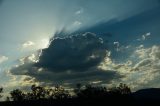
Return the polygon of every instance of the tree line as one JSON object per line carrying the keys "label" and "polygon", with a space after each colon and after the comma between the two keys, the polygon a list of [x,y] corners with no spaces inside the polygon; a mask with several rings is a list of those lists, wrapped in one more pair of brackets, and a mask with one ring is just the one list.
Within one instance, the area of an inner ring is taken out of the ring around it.
{"label": "tree line", "polygon": [[[104,98],[109,97],[109,98],[113,97],[124,96],[131,94],[131,89],[126,84],[120,83],[119,86],[110,88],[108,88],[101,86],[86,85],[84,86],[80,84],[77,84],[75,88],[74,88],[72,92],[68,90],[61,86],[49,87],[51,88],[39,86],[33,85],[31,87],[31,91],[28,91],[26,92],[19,89],[12,90],[10,93],[10,96],[6,97],[6,101],[22,101],[45,100],[58,100],[71,99],[75,98],[84,99],[89,99]],[[2,96],[3,88],[0,88],[0,99]]]}

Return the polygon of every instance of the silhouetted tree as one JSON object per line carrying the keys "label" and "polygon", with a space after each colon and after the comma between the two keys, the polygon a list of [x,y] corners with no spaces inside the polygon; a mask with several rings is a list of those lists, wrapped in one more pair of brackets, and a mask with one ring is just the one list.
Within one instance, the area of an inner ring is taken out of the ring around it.
{"label": "silhouetted tree", "polygon": [[31,88],[32,92],[27,94],[29,96],[27,97],[33,100],[45,99],[43,98],[45,98],[46,92],[45,88],[44,88],[40,86],[32,85]]}
{"label": "silhouetted tree", "polygon": [[131,93],[131,90],[126,84],[120,83],[118,87],[113,87],[109,89],[110,94],[113,95],[126,95]]}
{"label": "silhouetted tree", "polygon": [[11,98],[13,101],[24,101],[25,99],[25,95],[21,90],[17,89],[15,90],[14,90],[10,92]]}
{"label": "silhouetted tree", "polygon": [[131,90],[126,84],[120,83],[118,88],[121,94],[130,94],[131,92]]}
{"label": "silhouetted tree", "polygon": [[46,89],[46,99],[50,99],[48,100],[53,99],[54,99],[54,89],[50,88],[48,89]]}
{"label": "silhouetted tree", "polygon": [[46,88],[39,86],[32,85],[31,88],[32,91],[26,94],[27,96],[26,95],[26,100],[33,100],[48,99],[63,99],[71,97],[70,96],[69,92],[64,89],[63,87],[57,86],[54,88]]}
{"label": "silhouetted tree", "polygon": [[81,90],[82,85],[79,83],[77,84],[76,85],[76,89],[75,87],[74,92],[78,97]]}
{"label": "silhouetted tree", "polygon": [[66,91],[63,87],[59,86],[56,86],[54,90],[53,91],[53,96],[52,94],[53,98],[58,99],[66,99],[71,97],[68,91]]}
{"label": "silhouetted tree", "polygon": [[10,97],[7,96],[5,100],[6,101],[10,101]]}
{"label": "silhouetted tree", "polygon": [[2,97],[1,93],[3,92],[3,88],[0,88],[0,99]]}
{"label": "silhouetted tree", "polygon": [[[47,88],[39,86],[33,85],[31,87],[31,91],[26,93],[25,93],[18,89],[14,90],[10,92],[11,97],[7,97],[6,100],[8,101],[12,100],[15,101],[38,100],[53,100],[51,99],[59,100],[71,98],[71,97],[70,93],[61,86],[56,86],[52,88]],[[126,84],[120,83],[118,87],[113,87],[110,89],[105,88],[107,87],[97,86],[93,86],[89,84],[90,85],[82,86],[81,84],[77,84],[75,90],[74,88],[74,93],[77,95],[73,98],[89,98],[87,99],[97,98],[116,97],[120,98],[121,97],[128,97],[128,94],[132,93],[130,89]],[[0,92],[4,91],[2,90],[4,89],[0,89]],[[124,95],[126,96],[121,96]]]}
{"label": "silhouetted tree", "polygon": [[104,87],[95,87],[91,85],[86,85],[84,89],[80,89],[80,91],[79,92],[75,92],[78,97],[83,98],[94,98],[103,97],[107,92],[106,88]]}

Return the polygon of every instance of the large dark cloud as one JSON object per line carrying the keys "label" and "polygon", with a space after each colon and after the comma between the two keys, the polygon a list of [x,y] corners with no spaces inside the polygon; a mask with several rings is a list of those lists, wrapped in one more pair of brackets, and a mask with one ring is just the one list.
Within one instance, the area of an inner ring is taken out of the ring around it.
{"label": "large dark cloud", "polygon": [[13,74],[20,75],[28,75],[35,78],[39,81],[46,81],[54,83],[62,83],[60,84],[66,83],[89,82],[97,80],[105,81],[109,82],[110,81],[116,77],[117,78],[121,77],[116,71],[104,70],[100,70],[98,67],[99,65],[104,59],[107,55],[107,44],[106,40],[105,43],[102,38],[97,37],[95,34],[91,33],[83,33],[85,34],[81,34],[62,38],[54,38],[51,42],[48,48],[42,50],[41,54],[37,63],[31,62],[32,58],[31,57],[27,57],[23,60],[23,64],[11,69],[11,73]]}
{"label": "large dark cloud", "polygon": [[104,58],[106,55],[106,45],[103,41],[103,40],[99,38],[95,35],[91,33],[86,33],[82,35],[78,35],[61,39],[54,39],[50,45],[49,48],[45,49],[42,50],[42,54],[39,59],[40,59],[36,66],[50,69],[52,71],[56,72],[60,72],[68,70],[77,71],[85,71],[90,68],[97,66]]}

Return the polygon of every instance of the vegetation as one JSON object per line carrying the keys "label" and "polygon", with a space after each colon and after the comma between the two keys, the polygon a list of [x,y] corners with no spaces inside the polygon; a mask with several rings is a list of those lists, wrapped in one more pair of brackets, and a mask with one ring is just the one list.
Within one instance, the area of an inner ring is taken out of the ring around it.
{"label": "vegetation", "polygon": [[[151,101],[153,105],[153,103],[158,103],[160,99],[157,99],[152,101],[152,99],[146,99],[146,95],[144,96],[145,98],[143,99],[138,99],[134,97],[138,96],[139,98],[139,94],[143,94],[143,89],[141,92],[135,93],[131,92],[131,89],[125,84],[121,83],[116,87],[108,88],[101,86],[85,85],[77,84],[75,88],[71,91],[65,89],[61,86],[49,87],[45,87],[33,85],[31,86],[30,91],[28,91],[26,92],[19,89],[16,89],[10,92],[10,96],[6,97],[6,102],[0,102],[0,105],[5,106],[21,106],[23,103],[23,106],[45,106],[43,105],[50,106],[67,106],[65,105],[74,106],[79,106],[86,105],[88,104],[93,106],[102,105],[107,105],[111,103],[113,104],[111,105],[117,104],[121,105],[120,104],[129,106],[132,105],[134,106],[140,103],[141,106],[143,103],[147,103]],[[0,94],[2,94],[3,90],[3,88],[0,88]],[[157,92],[159,92],[160,91],[159,88]],[[1,95],[0,95],[1,98],[3,96]],[[154,95],[153,93],[150,94]],[[155,93],[158,95],[160,94]]]}
{"label": "vegetation", "polygon": [[[7,97],[6,100],[9,101],[22,101],[39,100],[59,100],[75,98],[79,98],[84,99],[84,98],[89,99],[103,98],[111,96],[123,95],[127,95],[131,93],[131,91],[129,87],[125,84],[119,83],[121,84],[117,87],[115,87],[108,89],[106,87],[98,86],[87,85],[83,86],[81,84],[77,84],[75,90],[74,88],[73,92],[69,92],[69,91],[64,89],[64,88],[60,86],[56,86],[52,88],[47,88],[40,86],[32,85],[31,87],[31,91],[29,92],[23,92],[22,90],[18,89],[16,89],[10,92],[10,97]],[[2,87],[0,90],[0,94],[3,90],[3,89]],[[71,97],[71,93],[75,95],[73,95]],[[3,96],[1,95],[0,95],[1,98]]]}
{"label": "vegetation", "polygon": [[71,97],[68,91],[63,88],[64,87],[58,86],[57,86],[53,88],[47,88],[40,86],[32,85],[31,88],[31,92],[24,92],[19,89],[14,90],[10,92],[10,96],[12,97],[7,97],[7,100],[19,101],[23,101],[36,100],[44,100],[59,99],[64,99],[69,98]]}
{"label": "vegetation", "polygon": [[0,99],[2,97],[1,93],[3,92],[3,88],[0,88]]}

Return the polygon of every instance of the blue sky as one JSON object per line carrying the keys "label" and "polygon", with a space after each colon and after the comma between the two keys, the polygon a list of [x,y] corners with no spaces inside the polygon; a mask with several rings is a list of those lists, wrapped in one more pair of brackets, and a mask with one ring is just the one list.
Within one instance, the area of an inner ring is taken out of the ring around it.
{"label": "blue sky", "polygon": [[[110,84],[115,84],[120,82],[124,82],[129,84],[133,86],[133,89],[136,89],[148,87],[159,87],[159,85],[156,85],[158,79],[151,79],[147,82],[143,82],[144,79],[139,79],[143,84],[137,84],[136,78],[142,75],[146,77],[150,70],[146,72],[143,71],[145,69],[142,65],[140,66],[140,62],[144,63],[140,60],[146,61],[145,58],[153,62],[147,63],[147,65],[159,62],[159,60],[155,59],[159,52],[160,16],[160,0],[115,0],[117,1],[109,0],[42,0],[1,0],[0,3],[0,76],[2,80],[0,81],[0,85],[4,86],[7,88],[14,88],[19,87],[19,83],[24,83],[24,78],[32,77],[32,82],[34,82],[33,79],[38,79],[35,81],[36,83],[43,82],[48,83],[47,80],[39,80],[40,78],[36,76],[13,72],[16,69],[12,69],[13,66],[16,65],[20,66],[20,61],[28,64],[26,66],[31,67],[23,58],[33,61],[37,56],[31,54],[35,53],[35,52],[48,47],[49,39],[58,31],[64,29],[69,33],[84,33],[88,32],[95,33],[97,37],[101,37],[104,41],[107,40],[107,49],[111,54],[106,63],[103,61],[99,62],[104,66],[98,66],[106,70],[115,70],[118,66],[120,67],[117,72],[126,77],[120,79],[118,75],[117,79],[112,80]],[[136,70],[137,66],[141,71],[139,72],[128,72],[128,69],[132,70]],[[103,80],[102,75],[96,72],[99,75],[92,78],[99,79]],[[154,66],[152,66],[153,70],[157,70],[158,64],[154,64]],[[20,86],[23,87],[32,84],[32,83],[25,82],[24,86]],[[109,33],[113,36],[107,38],[105,33]],[[65,74],[60,76],[57,75],[57,79],[61,77],[65,79]],[[158,76],[160,71],[154,71],[157,73],[152,76]],[[50,54],[46,50],[42,50],[42,53]],[[132,65],[128,65],[127,61],[128,62],[132,62]],[[67,80],[70,84],[73,80]],[[79,75],[83,78],[84,73]],[[40,58],[44,63],[43,58],[46,56]],[[67,45],[63,47],[67,50]],[[42,73],[41,77],[45,78]],[[50,46],[53,50],[54,46]],[[93,55],[92,58],[96,58]],[[102,57],[106,59],[108,57]],[[73,76],[76,74],[74,72]],[[90,73],[89,75],[94,75]],[[68,58],[64,56],[64,58]],[[105,82],[101,84],[105,84]],[[126,78],[128,81],[127,83]]]}

